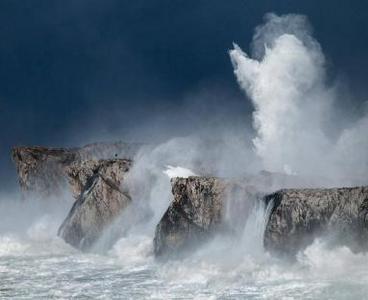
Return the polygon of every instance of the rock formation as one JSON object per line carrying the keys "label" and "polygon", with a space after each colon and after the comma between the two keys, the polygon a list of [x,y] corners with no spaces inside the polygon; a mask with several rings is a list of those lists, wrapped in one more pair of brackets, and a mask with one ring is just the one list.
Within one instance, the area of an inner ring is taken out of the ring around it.
{"label": "rock formation", "polygon": [[79,148],[57,148],[35,147],[14,147],[12,151],[12,158],[16,165],[20,186],[24,194],[32,193],[43,198],[54,197],[58,197],[65,188],[68,178],[66,171],[73,163],[82,162],[86,160],[99,159],[107,159],[118,158],[131,159],[143,144],[131,144],[120,142],[115,143],[95,143]]}
{"label": "rock formation", "polygon": [[124,179],[131,166],[131,160],[121,159],[115,159],[111,160],[95,160],[83,161],[82,163],[76,162],[70,165],[66,170],[73,188],[74,195],[78,195],[77,199],[64,222],[59,229],[58,234],[61,237],[68,243],[77,248],[84,250],[88,250],[101,235],[103,231],[130,203],[131,199],[127,191],[122,188],[124,185]]}
{"label": "rock formation", "polygon": [[323,235],[328,237],[331,242],[350,246],[354,250],[360,250],[366,248],[368,236],[365,229],[368,228],[368,187],[358,187],[354,188],[312,189],[291,189],[281,190],[265,197],[266,204],[273,200],[273,208],[266,228],[264,242],[266,248],[272,252],[282,255],[294,255],[300,250],[307,246],[317,237]]}
{"label": "rock formation", "polygon": [[[327,236],[331,242],[345,244],[355,251],[368,250],[368,187],[321,189],[283,189],[276,192],[272,192],[281,187],[297,187],[306,182],[295,176],[262,172],[260,174],[236,180],[206,177],[172,178],[172,186],[173,200],[157,226],[154,241],[154,249],[156,256],[174,255],[184,250],[191,249],[210,238],[216,232],[223,231],[233,233],[244,225],[255,202],[261,199],[268,205],[272,205],[271,213],[265,230],[264,241],[265,248],[273,253],[284,255],[293,255],[310,244],[318,236]],[[132,158],[142,146],[141,144],[128,144],[119,142],[114,144],[102,143],[92,144],[79,148],[15,147],[11,153],[18,172],[20,186],[25,193],[34,193],[42,197],[58,197],[68,185],[76,201],[57,233],[68,243],[83,250],[88,249],[98,240],[102,233],[129,204],[131,199],[126,189],[125,178],[132,164]],[[263,193],[271,193],[266,197]]]}
{"label": "rock formation", "polygon": [[[266,205],[272,205],[271,211],[264,235],[264,244],[266,249],[273,253],[284,256],[293,256],[300,250],[311,244],[316,237],[324,236],[332,245],[341,244],[349,246],[353,251],[368,250],[368,187],[317,189],[283,189],[277,192],[264,196],[257,191],[267,189],[264,185],[270,181],[266,180],[263,173],[251,179],[228,180],[211,177],[200,177],[176,178],[172,179],[172,191],[174,199],[157,226],[154,241],[154,248],[156,256],[177,254],[181,251],[192,248],[199,243],[205,241],[216,232],[225,230],[231,233],[238,228],[242,228],[255,201],[264,201]],[[258,189],[251,186],[256,182],[255,178],[260,179]]]}
{"label": "rock formation", "polygon": [[[154,251],[156,256],[176,255],[183,251],[192,248],[206,240],[216,232],[224,230],[231,231],[231,222],[226,221],[226,214],[235,209],[242,216],[241,220],[245,221],[247,212],[250,212],[249,206],[257,193],[255,188],[242,186],[239,182],[212,177],[190,177],[188,178],[172,178],[172,191],[174,199],[160,221],[156,228],[154,243]],[[245,200],[249,197],[249,201],[237,201],[239,197]]]}
{"label": "rock formation", "polygon": [[64,169],[74,161],[78,160],[79,156],[77,150],[58,148],[32,147],[17,147],[12,150],[12,158],[16,165],[20,187],[25,194],[30,192],[42,197],[48,197],[60,194],[65,186],[66,181]]}

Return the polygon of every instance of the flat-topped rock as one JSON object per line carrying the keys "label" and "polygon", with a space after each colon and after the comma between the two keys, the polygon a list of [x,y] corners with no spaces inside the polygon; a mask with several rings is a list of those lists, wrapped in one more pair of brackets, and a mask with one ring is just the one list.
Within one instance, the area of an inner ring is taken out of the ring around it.
{"label": "flat-topped rock", "polygon": [[316,237],[323,236],[327,236],[331,242],[350,246],[354,250],[366,250],[367,238],[366,230],[368,223],[368,187],[355,187],[353,188],[311,189],[285,189],[269,195],[265,197],[266,203],[273,202],[273,208],[265,230],[264,244],[266,249],[274,253],[281,255],[294,255],[300,250],[311,244]]}
{"label": "flat-topped rock", "polygon": [[[185,250],[192,249],[220,231],[232,231],[231,224],[237,223],[237,220],[232,220],[231,210],[236,210],[239,216],[239,212],[243,212],[243,217],[241,221],[245,222],[249,208],[253,203],[258,194],[255,188],[243,185],[239,182],[234,180],[229,180],[213,177],[190,177],[186,178],[172,178],[172,191],[174,198],[172,202],[160,221],[156,228],[154,243],[154,251],[156,256],[172,255],[176,255]],[[245,201],[237,201],[240,197]]]}

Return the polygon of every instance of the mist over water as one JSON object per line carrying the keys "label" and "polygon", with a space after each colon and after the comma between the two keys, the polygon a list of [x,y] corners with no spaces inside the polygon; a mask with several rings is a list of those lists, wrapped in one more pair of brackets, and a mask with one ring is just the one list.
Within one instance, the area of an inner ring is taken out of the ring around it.
{"label": "mist over water", "polygon": [[[71,195],[67,191],[62,201],[42,201],[32,198],[20,203],[14,195],[1,195],[0,207],[0,297],[29,298],[84,298],[218,299],[363,299],[368,291],[368,261],[365,254],[355,254],[347,247],[330,248],[323,240],[318,240],[297,255],[296,263],[280,261],[263,250],[263,233],[272,205],[265,208],[261,202],[240,193],[227,202],[225,222],[235,231],[233,235],[219,233],[207,243],[183,258],[166,261],[156,261],[153,254],[153,239],[156,226],[172,200],[170,176],[208,175],[240,178],[264,170],[299,176],[297,186],[367,184],[368,166],[367,145],[368,115],[336,120],[338,97],[336,85],[327,82],[324,56],[321,47],[313,37],[311,27],[306,17],[298,15],[277,16],[269,13],[265,18],[265,23],[256,28],[252,44],[252,56],[247,54],[235,45],[230,54],[237,80],[254,107],[253,120],[254,134],[237,135],[232,132],[208,132],[204,134],[173,138],[161,144],[145,147],[135,156],[134,165],[126,180],[133,202],[105,232],[90,253],[82,253],[66,244],[56,236],[57,230],[71,206]],[[235,208],[245,200],[248,208],[245,217]],[[283,187],[278,185],[267,187],[260,185],[256,187],[266,192]],[[319,180],[310,182],[311,177]]]}

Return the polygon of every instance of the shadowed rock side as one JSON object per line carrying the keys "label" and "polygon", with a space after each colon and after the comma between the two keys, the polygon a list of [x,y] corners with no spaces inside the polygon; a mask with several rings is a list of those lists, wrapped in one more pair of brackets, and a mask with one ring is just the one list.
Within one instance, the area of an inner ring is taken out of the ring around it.
{"label": "shadowed rock side", "polygon": [[274,201],[274,207],[272,211],[266,228],[264,242],[265,248],[276,254],[283,255],[294,255],[300,250],[312,243],[315,238],[322,235],[327,236],[332,243],[347,245],[354,251],[367,250],[367,245],[368,187],[357,187],[355,188],[311,189],[291,189],[281,190],[265,197],[266,203],[270,201]]}
{"label": "shadowed rock side", "polygon": [[24,194],[32,193],[43,198],[47,198],[51,196],[56,197],[60,196],[61,192],[65,190],[67,179],[66,169],[74,163],[86,160],[110,159],[117,158],[132,159],[143,144],[131,144],[120,142],[114,143],[96,143],[85,146],[81,148],[57,148],[35,147],[14,147],[12,150],[12,157],[15,162],[20,186]]}
{"label": "shadowed rock side", "polygon": [[242,215],[241,221],[245,222],[247,215],[250,211],[249,207],[254,203],[251,201],[236,201],[241,199],[254,197],[257,193],[255,189],[251,187],[246,188],[237,182],[213,177],[191,177],[187,178],[176,178],[172,179],[172,191],[174,199],[160,221],[156,228],[154,243],[154,251],[156,256],[177,255],[184,251],[192,248],[206,240],[216,232],[225,230],[231,232],[233,229],[231,225],[235,225],[238,222],[230,216],[230,223],[226,219],[233,209]]}
{"label": "shadowed rock side", "polygon": [[59,229],[58,235],[68,243],[77,248],[84,250],[88,250],[101,235],[103,231],[123,210],[131,201],[129,194],[122,188],[124,179],[132,164],[131,160],[119,159],[112,160],[86,161],[80,163],[73,163],[67,170],[75,194],[81,191],[77,199],[67,217]]}

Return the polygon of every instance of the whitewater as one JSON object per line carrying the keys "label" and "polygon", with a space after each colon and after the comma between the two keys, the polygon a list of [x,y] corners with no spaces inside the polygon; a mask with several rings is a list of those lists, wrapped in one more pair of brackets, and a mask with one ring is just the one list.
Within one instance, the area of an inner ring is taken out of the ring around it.
{"label": "whitewater", "polygon": [[287,262],[278,260],[265,253],[262,246],[263,231],[268,210],[260,206],[255,207],[246,224],[240,240],[220,235],[185,258],[168,261],[157,261],[153,255],[153,231],[130,232],[116,242],[111,249],[103,253],[83,253],[69,246],[55,235],[61,220],[60,205],[46,214],[35,214],[33,218],[29,218],[30,205],[13,202],[13,213],[19,217],[13,226],[3,226],[7,223],[3,205],[0,238],[0,298],[39,299],[45,298],[58,299],[85,299],[89,298],[106,299],[297,299],[364,299],[368,292],[368,264],[367,256],[363,254],[354,254],[346,247],[328,249],[322,240],[317,240],[310,246],[298,254],[296,262]]}
{"label": "whitewater", "polygon": [[[291,261],[280,260],[263,249],[263,234],[271,207],[264,207],[259,203],[254,205],[248,218],[236,237],[219,234],[187,256],[170,260],[159,260],[154,257],[153,242],[155,228],[172,199],[170,192],[170,177],[196,175],[199,161],[216,176],[242,176],[244,171],[254,173],[264,170],[309,178],[318,175],[329,180],[325,186],[349,186],[366,183],[368,166],[367,147],[368,114],[363,114],[352,120],[341,116],[334,107],[336,96],[336,88],[326,85],[324,56],[321,47],[313,37],[306,18],[298,15],[267,15],[264,24],[257,28],[252,45],[253,55],[249,55],[235,45],[230,54],[237,80],[254,106],[253,121],[254,134],[251,149],[244,146],[240,136],[217,136],[224,148],[216,148],[201,144],[200,139],[173,139],[156,147],[151,153],[136,160],[129,179],[133,182],[131,193],[134,204],[121,215],[91,252],[83,253],[73,248],[57,237],[57,231],[72,205],[69,200],[51,201],[27,198],[21,201],[16,194],[0,196],[0,298],[33,299],[284,299],[364,299],[368,293],[368,258],[366,254],[354,253],[347,247],[331,247],[322,239],[317,239]],[[108,234],[118,228],[122,233],[111,244]],[[143,207],[150,207],[153,211],[150,219],[145,214]]]}

